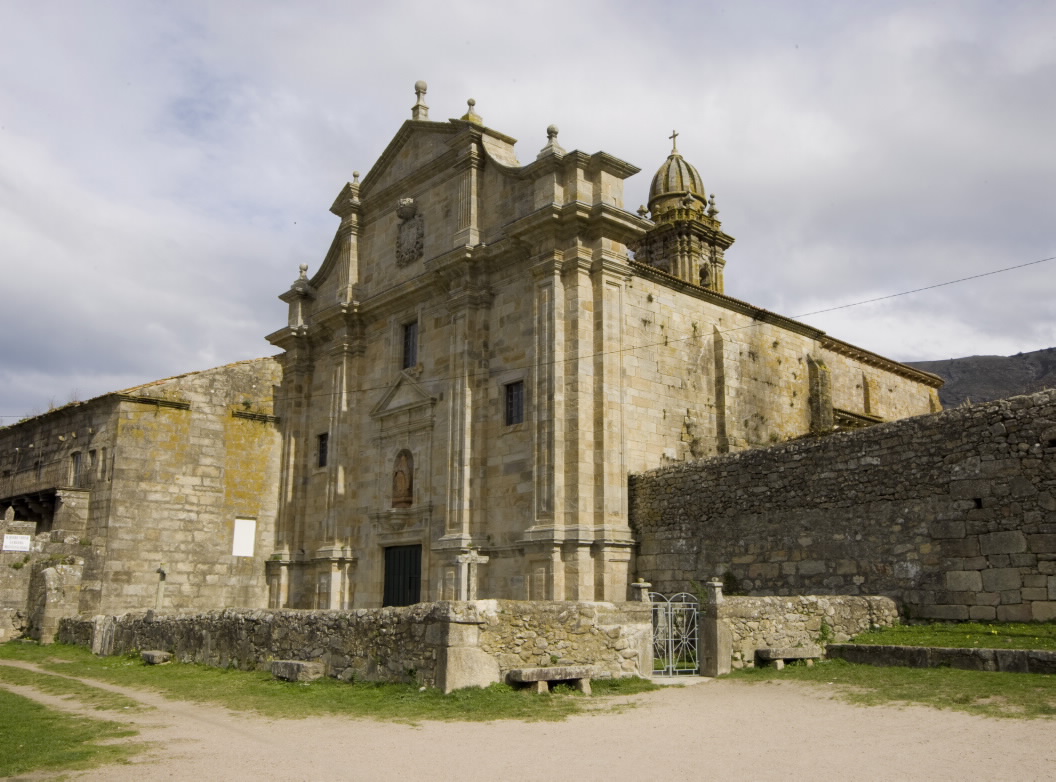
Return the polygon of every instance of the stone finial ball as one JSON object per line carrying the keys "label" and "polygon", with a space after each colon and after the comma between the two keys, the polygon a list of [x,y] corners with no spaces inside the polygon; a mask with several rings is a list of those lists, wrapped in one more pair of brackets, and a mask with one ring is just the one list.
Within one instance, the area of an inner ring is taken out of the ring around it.
{"label": "stone finial ball", "polygon": [[416,93],[421,93],[423,94],[427,92],[427,83],[423,80],[416,81],[414,86]]}
{"label": "stone finial ball", "polygon": [[554,138],[558,135],[559,131],[558,126],[552,124],[547,127],[546,131],[548,138]]}

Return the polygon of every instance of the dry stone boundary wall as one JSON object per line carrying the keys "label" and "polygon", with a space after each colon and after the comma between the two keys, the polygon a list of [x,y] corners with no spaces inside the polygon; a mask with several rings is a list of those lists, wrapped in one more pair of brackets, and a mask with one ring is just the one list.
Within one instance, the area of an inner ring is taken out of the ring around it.
{"label": "dry stone boundary wall", "polygon": [[636,572],[664,593],[680,592],[716,577],[724,578],[728,589],[754,595],[836,594],[889,596],[898,600],[909,618],[1017,621],[1056,619],[1056,389],[1038,393],[875,426],[868,429],[795,442],[666,468],[631,477],[630,517],[639,541]]}
{"label": "dry stone boundary wall", "polygon": [[592,664],[598,678],[650,674],[652,663],[650,606],[634,603],[481,601],[424,603],[408,607],[335,611],[230,609],[191,615],[168,615],[146,612],[61,621],[58,641],[88,646],[98,654],[121,654],[136,650],[157,649],[172,652],[177,660],[248,670],[265,669],[272,660],[285,659],[323,662],[328,675],[347,680],[414,682],[448,691],[468,686],[484,686],[504,679],[510,669],[545,664]]}

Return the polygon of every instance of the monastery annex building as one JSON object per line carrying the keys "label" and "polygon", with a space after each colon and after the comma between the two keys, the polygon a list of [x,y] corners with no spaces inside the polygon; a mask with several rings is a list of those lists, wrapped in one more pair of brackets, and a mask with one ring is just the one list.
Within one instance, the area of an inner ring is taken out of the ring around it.
{"label": "monastery annex building", "polygon": [[510,137],[485,125],[473,102],[459,119],[431,121],[422,81],[411,114],[369,172],[343,186],[330,208],[340,221],[329,250],[311,277],[307,266],[281,299],[289,305],[288,322],[267,338],[282,354],[160,381],[62,408],[0,430],[0,534],[0,637],[30,625],[44,604],[65,615],[153,608],[203,611],[226,607],[348,609],[467,599],[622,601],[628,598],[636,544],[628,519],[628,476],[671,464],[936,411],[941,380],[726,295],[726,254],[735,239],[725,232],[698,171],[673,147],[652,178],[647,207],[626,210],[622,183],[640,169],[604,152],[565,151],[551,125],[543,148],[522,164]]}

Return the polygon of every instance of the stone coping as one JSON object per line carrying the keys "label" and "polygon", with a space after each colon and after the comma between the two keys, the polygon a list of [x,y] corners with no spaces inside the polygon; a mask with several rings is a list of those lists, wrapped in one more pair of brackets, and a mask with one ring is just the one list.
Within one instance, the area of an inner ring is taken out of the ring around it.
{"label": "stone coping", "polygon": [[888,645],[830,644],[825,652],[829,659],[841,659],[854,663],[881,666],[900,666],[920,668],[947,667],[970,670],[1031,673],[1056,673],[1056,651],[1041,650],[968,648],[923,647]]}

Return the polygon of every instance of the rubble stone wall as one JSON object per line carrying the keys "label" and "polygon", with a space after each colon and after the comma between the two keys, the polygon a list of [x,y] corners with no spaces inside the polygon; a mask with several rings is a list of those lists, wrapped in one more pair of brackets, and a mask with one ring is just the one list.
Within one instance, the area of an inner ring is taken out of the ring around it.
{"label": "rubble stone wall", "polygon": [[599,676],[648,675],[652,665],[650,613],[647,604],[571,603],[523,603],[515,601],[481,601],[424,603],[408,607],[337,611],[229,609],[193,615],[142,613],[62,620],[57,641],[89,646],[99,654],[121,654],[136,650],[157,649],[172,652],[176,660],[249,670],[266,668],[272,660],[287,659],[323,662],[328,674],[346,680],[414,682],[449,690],[501,681],[512,668],[557,664],[594,664]]}
{"label": "rubble stone wall", "polygon": [[714,577],[724,579],[728,591],[756,595],[839,594],[888,596],[898,600],[909,618],[1016,621],[1056,619],[1056,389],[1032,394],[874,426],[863,430],[798,441],[661,469],[631,477],[630,519],[639,541],[636,571],[662,593],[688,591]]}
{"label": "rubble stone wall", "polygon": [[753,597],[738,596],[726,598],[716,607],[715,617],[726,625],[730,634],[731,663],[733,668],[754,667],[757,650],[767,648],[790,648],[825,645],[829,642],[842,643],[867,630],[897,624],[898,612],[895,602],[889,598],[856,596],[813,596]]}

